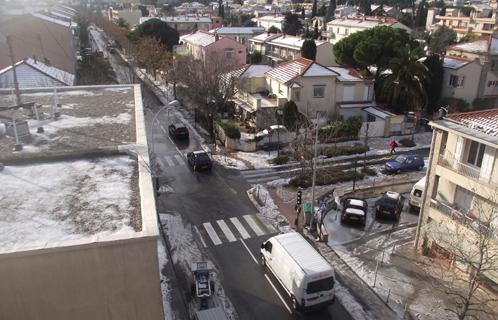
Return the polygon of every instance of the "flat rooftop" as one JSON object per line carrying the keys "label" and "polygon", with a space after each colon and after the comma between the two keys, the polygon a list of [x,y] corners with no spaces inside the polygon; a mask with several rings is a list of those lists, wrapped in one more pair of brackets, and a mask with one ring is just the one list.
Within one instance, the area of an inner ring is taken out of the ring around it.
{"label": "flat rooftop", "polygon": [[[139,85],[104,86],[58,87],[54,96],[54,88],[41,88],[21,90],[23,103],[33,102],[41,107],[37,108],[40,121],[31,112],[32,108],[8,108],[15,106],[15,100],[10,91],[0,90],[0,161],[4,166],[0,173],[0,254],[21,251],[52,248],[152,236],[158,236],[154,196],[149,165],[142,100]],[[13,116],[28,123],[30,136],[22,138],[23,151],[13,151],[15,138],[7,135],[8,125]],[[43,127],[44,133],[36,133],[39,126]],[[54,117],[54,111],[60,113],[60,117]],[[61,106],[54,109],[54,103]]]}
{"label": "flat rooftop", "polygon": [[[55,94],[53,88],[21,90],[22,103],[35,102],[41,120],[37,121],[30,108],[26,110],[14,110],[0,111],[0,138],[0,159],[21,157],[23,153],[65,153],[88,150],[115,148],[119,146],[136,142],[135,121],[135,99],[133,86],[90,86],[86,87],[59,87]],[[22,139],[23,148],[22,152],[14,152],[15,138],[2,134],[2,126],[5,131],[5,123],[11,122],[12,116],[28,122],[31,137]],[[16,106],[15,98],[10,90],[0,90],[0,107]],[[54,101],[62,106],[57,110],[61,116],[54,120]],[[43,126],[44,133],[37,133],[37,127]]]}

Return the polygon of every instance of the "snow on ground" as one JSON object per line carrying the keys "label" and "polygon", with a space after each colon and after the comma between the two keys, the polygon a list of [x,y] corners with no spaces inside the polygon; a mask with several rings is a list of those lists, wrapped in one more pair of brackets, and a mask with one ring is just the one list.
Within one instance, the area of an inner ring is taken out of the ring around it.
{"label": "snow on ground", "polygon": [[164,318],[166,320],[174,320],[174,315],[171,303],[172,299],[172,294],[170,286],[169,281],[162,272],[166,267],[168,260],[165,247],[161,238],[157,241],[158,256],[159,268],[161,284],[162,302],[163,302]]}
{"label": "snow on ground", "polygon": [[215,161],[221,165],[225,167],[239,170],[243,170],[247,169],[247,166],[242,161],[232,158],[222,155],[212,155],[211,158]]}
{"label": "snow on ground", "polygon": [[355,299],[351,294],[348,289],[344,287],[337,280],[335,283],[335,291],[336,297],[344,308],[346,309],[353,319],[360,320],[360,319],[365,320],[370,320],[371,318],[365,313],[364,309],[361,304],[357,301]]}
{"label": "snow on ground", "polygon": [[[403,139],[411,139],[411,135],[407,135],[403,136],[379,137],[368,137],[368,145],[371,150],[390,151],[389,143],[393,140],[397,141],[399,145],[396,151],[405,151],[413,148],[402,147],[399,141]],[[414,135],[414,140],[416,144],[416,148],[426,147],[430,147],[432,136],[432,132],[426,132],[422,133],[418,133]],[[339,145],[353,145],[357,143],[364,143],[364,137],[363,139],[358,140],[339,142],[336,144]],[[335,143],[331,143],[327,144],[320,144],[321,147],[330,146],[336,145]]]}
{"label": "snow on ground", "polygon": [[287,220],[280,212],[267,189],[262,185],[257,185],[247,191],[248,196],[258,210],[259,215],[263,217],[263,220],[267,222],[266,225],[272,225],[281,232],[287,232],[292,231]]}
{"label": "snow on ground", "polygon": [[[206,254],[201,249],[199,243],[194,237],[194,226],[184,222],[181,215],[175,212],[171,213],[161,213],[160,216],[161,225],[163,226],[165,235],[167,236],[170,247],[171,257],[174,264],[180,266],[182,270],[187,276],[192,275],[191,267],[194,262],[206,261],[208,265],[215,266],[208,258]],[[223,307],[225,312],[230,319],[238,319],[238,316],[231,302],[225,293],[218,276],[216,269],[212,274],[215,285],[216,294],[213,299],[214,305]],[[189,304],[189,312],[193,315],[199,308],[198,301],[193,300]]]}
{"label": "snow on ground", "polygon": [[277,151],[273,151],[267,152],[268,151],[246,152],[241,152],[241,151],[236,153],[238,158],[242,159],[249,162],[255,169],[262,168],[267,168],[273,166],[267,161],[274,158],[277,156]]}
{"label": "snow on ground", "polygon": [[15,246],[20,247],[42,245],[49,243],[84,238],[92,236],[134,232],[130,224],[130,219],[136,205],[131,189],[132,177],[134,170],[134,161],[126,156],[121,157],[103,158],[96,160],[82,160],[71,162],[62,162],[20,166],[6,166],[0,173],[0,180],[4,187],[0,188],[0,246],[5,249]]}

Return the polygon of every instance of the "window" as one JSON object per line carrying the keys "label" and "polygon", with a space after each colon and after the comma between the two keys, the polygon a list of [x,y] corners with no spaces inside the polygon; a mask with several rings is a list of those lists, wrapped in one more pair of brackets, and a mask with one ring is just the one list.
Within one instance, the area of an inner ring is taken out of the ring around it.
{"label": "window", "polygon": [[315,293],[323,291],[328,291],[333,289],[334,285],[334,278],[332,277],[328,277],[323,279],[322,279],[311,282],[308,283],[306,291],[307,294]]}
{"label": "window", "polygon": [[481,167],[483,159],[485,149],[485,145],[479,143],[475,141],[471,141],[468,151],[468,154],[467,163],[479,167]]}
{"label": "window", "polygon": [[300,89],[298,88],[294,88],[293,91],[293,96],[292,100],[295,101],[300,101]]}
{"label": "window", "polygon": [[230,48],[231,49],[225,49],[225,57],[228,59],[232,59],[233,57],[234,50]]}
{"label": "window", "polygon": [[371,114],[367,114],[367,122],[374,122],[376,121],[376,117],[375,116]]}
{"label": "window", "polygon": [[490,87],[498,87],[498,81],[488,81],[487,86]]}
{"label": "window", "polygon": [[339,34],[340,30],[339,26],[338,28],[337,26],[337,34]]}
{"label": "window", "polygon": [[451,86],[456,88],[465,86],[464,85],[465,76],[452,75],[450,75],[448,86]]}
{"label": "window", "polygon": [[345,29],[345,35],[348,35],[349,33],[349,29]]}
{"label": "window", "polygon": [[264,248],[264,249],[270,253],[272,252],[272,243],[269,241],[265,243]]}
{"label": "window", "polygon": [[278,91],[281,95],[283,92],[281,88],[281,85],[282,84],[278,83]]}
{"label": "window", "polygon": [[325,87],[324,85],[321,85],[317,86],[313,86],[313,97],[316,98],[323,98],[325,93]]}
{"label": "window", "polygon": [[354,85],[343,86],[343,101],[353,101],[354,99]]}

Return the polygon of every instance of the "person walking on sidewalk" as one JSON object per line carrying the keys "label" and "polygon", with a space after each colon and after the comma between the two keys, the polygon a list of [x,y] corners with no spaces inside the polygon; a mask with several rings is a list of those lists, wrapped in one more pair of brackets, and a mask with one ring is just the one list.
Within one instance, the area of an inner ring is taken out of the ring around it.
{"label": "person walking on sidewalk", "polygon": [[392,140],[389,144],[389,146],[391,149],[390,153],[393,154],[397,151],[395,150],[398,146],[398,145],[395,140]]}

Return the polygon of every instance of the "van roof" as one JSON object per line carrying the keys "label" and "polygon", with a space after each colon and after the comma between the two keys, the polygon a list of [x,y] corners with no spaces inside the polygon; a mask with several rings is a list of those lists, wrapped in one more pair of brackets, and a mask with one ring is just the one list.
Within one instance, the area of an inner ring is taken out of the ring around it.
{"label": "van roof", "polygon": [[221,307],[214,307],[216,308],[207,309],[199,311],[196,312],[196,319],[199,320],[222,320],[226,319],[228,320],[228,318]]}
{"label": "van roof", "polygon": [[305,240],[303,236],[296,232],[291,232],[275,236],[274,239],[280,243],[289,254],[298,264],[306,274],[311,274],[334,271],[332,267],[311,245],[308,241]]}
{"label": "van roof", "polygon": [[425,187],[426,180],[426,176],[425,176],[418,181],[416,183],[414,186],[415,187],[423,187],[421,188]]}

